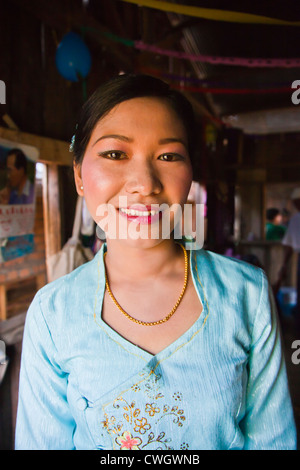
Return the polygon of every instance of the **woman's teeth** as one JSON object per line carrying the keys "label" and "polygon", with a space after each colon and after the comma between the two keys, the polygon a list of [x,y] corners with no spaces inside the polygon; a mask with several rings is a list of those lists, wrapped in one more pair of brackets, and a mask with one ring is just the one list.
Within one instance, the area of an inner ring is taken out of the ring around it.
{"label": "woman's teeth", "polygon": [[147,211],[143,211],[131,209],[120,208],[119,210],[123,213],[130,216],[152,216],[156,214],[158,214],[159,211],[153,210]]}

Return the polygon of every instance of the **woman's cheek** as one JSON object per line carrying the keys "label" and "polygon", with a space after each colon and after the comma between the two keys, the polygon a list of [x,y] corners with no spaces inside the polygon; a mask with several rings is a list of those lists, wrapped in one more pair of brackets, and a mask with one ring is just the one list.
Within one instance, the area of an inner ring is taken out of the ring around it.
{"label": "woman's cheek", "polygon": [[93,165],[86,163],[85,165],[83,162],[82,171],[82,179],[85,192],[90,197],[94,197],[97,201],[101,195],[104,200],[110,188],[114,187],[112,175],[108,172],[103,171],[103,169],[99,168],[98,169],[98,165]]}
{"label": "woman's cheek", "polygon": [[192,181],[192,172],[187,169],[186,170],[181,172],[177,177],[174,174],[173,183],[173,187],[181,201],[183,202],[187,199],[190,189]]}
{"label": "woman's cheek", "polygon": [[88,209],[93,217],[94,219],[96,214],[97,206],[100,204],[107,202],[107,198],[108,196],[107,192],[110,185],[106,179],[101,177],[98,173],[89,169],[82,167],[82,178],[84,195]]}

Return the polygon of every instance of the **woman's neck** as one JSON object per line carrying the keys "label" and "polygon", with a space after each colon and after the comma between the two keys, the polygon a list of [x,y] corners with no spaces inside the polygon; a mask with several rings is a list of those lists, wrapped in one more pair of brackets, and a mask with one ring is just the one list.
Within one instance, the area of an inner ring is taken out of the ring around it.
{"label": "woman's neck", "polygon": [[164,275],[175,270],[177,262],[180,270],[182,270],[182,250],[172,239],[168,239],[161,242],[156,245],[149,247],[141,246],[137,244],[132,246],[126,244],[122,241],[116,240],[107,240],[107,254],[105,260],[106,268],[110,278],[121,280],[142,282],[153,279],[159,275]]}

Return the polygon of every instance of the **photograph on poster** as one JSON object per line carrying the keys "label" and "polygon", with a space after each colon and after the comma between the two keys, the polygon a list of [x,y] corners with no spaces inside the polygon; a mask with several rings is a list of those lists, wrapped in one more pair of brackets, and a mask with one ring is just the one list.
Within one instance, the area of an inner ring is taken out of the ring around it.
{"label": "photograph on poster", "polygon": [[32,252],[34,248],[34,239],[33,230],[35,211],[35,168],[38,157],[38,150],[34,147],[2,139],[0,139],[0,245],[1,249],[0,254],[0,263]]}

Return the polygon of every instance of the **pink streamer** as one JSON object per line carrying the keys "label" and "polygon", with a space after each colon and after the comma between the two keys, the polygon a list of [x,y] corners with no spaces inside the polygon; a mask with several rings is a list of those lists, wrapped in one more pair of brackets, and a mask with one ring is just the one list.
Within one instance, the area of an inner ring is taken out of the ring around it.
{"label": "pink streamer", "polygon": [[300,58],[292,58],[288,59],[278,58],[247,58],[227,57],[223,57],[200,55],[191,54],[183,52],[171,50],[166,50],[152,45],[146,44],[141,41],[135,41],[134,46],[136,49],[150,52],[159,55],[163,55],[179,59],[186,59],[194,62],[198,61],[218,65],[225,65],[249,67],[264,67],[293,68],[300,67]]}

